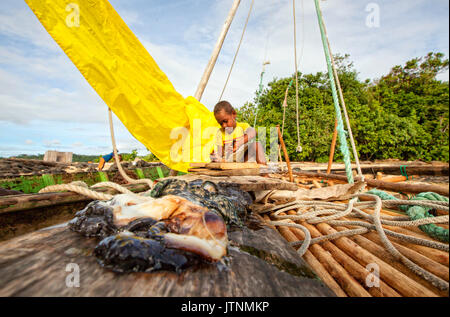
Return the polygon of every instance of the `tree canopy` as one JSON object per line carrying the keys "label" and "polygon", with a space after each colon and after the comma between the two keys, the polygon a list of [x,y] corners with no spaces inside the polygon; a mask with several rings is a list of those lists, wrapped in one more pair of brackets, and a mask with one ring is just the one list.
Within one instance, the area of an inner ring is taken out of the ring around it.
{"label": "tree canopy", "polygon": [[[449,62],[442,53],[430,53],[425,56],[407,61],[404,66],[394,66],[388,74],[378,79],[361,81],[348,55],[335,55],[337,70],[360,160],[369,160],[395,158],[403,160],[432,160],[449,161],[449,81],[440,81],[435,77],[449,68]],[[290,87],[287,98],[286,114],[283,137],[291,160],[323,162],[327,162],[334,128],[335,112],[328,74],[320,72],[313,74],[303,74],[299,72],[299,119],[300,141],[303,151],[297,153],[297,136],[295,84]],[[261,94],[258,105],[257,127],[271,127],[282,124],[283,112],[282,106],[286,89],[294,76],[271,81]],[[257,95],[252,102],[248,102],[238,110],[238,120],[247,122],[253,126]],[[341,154],[336,150],[335,160],[342,160]]]}

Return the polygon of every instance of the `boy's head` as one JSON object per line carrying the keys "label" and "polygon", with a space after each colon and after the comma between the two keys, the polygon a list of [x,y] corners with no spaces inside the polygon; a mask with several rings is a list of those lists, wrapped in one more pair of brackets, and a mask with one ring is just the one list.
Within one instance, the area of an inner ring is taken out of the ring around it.
{"label": "boy's head", "polygon": [[221,101],[215,105],[214,110],[214,115],[217,121],[223,130],[225,130],[225,128],[232,128],[232,129],[236,128],[236,112],[229,102],[225,101]]}

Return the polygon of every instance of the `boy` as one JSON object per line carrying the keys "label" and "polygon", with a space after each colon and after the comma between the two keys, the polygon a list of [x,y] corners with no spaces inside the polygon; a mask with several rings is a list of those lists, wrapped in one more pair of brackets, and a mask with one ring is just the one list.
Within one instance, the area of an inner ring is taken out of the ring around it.
{"label": "boy", "polygon": [[236,122],[236,112],[229,102],[225,101],[221,101],[214,106],[214,115],[221,128],[218,132],[218,135],[216,140],[217,152],[211,156],[212,161],[235,161],[240,162],[255,161],[260,164],[266,164],[264,150],[259,142],[255,142],[256,134],[256,130],[245,123]]}

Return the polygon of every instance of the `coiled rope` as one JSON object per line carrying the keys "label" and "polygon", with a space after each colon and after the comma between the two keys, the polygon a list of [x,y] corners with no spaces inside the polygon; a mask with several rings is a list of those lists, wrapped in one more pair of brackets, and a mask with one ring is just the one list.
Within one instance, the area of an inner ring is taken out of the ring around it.
{"label": "coiled rope", "polygon": [[[398,199],[395,197],[382,191],[373,188],[369,193],[378,196],[385,200],[392,200],[402,210],[406,212],[410,219],[422,222],[419,226],[420,231],[421,230],[431,237],[443,242],[449,242],[449,230],[435,225],[434,222],[425,223],[424,219],[435,219],[440,217],[434,217],[429,212],[433,209],[441,209],[439,206],[444,203],[448,203],[448,198],[432,192],[419,193],[407,202],[411,202],[407,204],[400,203]],[[433,203],[429,204],[423,203],[424,202],[430,201]]]}
{"label": "coiled rope", "polygon": [[[399,252],[388,239],[388,235],[406,242],[425,246],[448,252],[449,248],[448,244],[421,238],[414,237],[399,233],[383,228],[382,224],[399,227],[418,226],[440,223],[449,223],[449,215],[410,220],[410,217],[381,215],[381,207],[386,206],[398,206],[405,205],[439,209],[449,211],[449,201],[425,200],[417,200],[413,201],[407,200],[383,200],[376,195],[364,193],[366,194],[355,194],[348,204],[317,201],[303,201],[299,200],[285,204],[276,206],[258,212],[265,213],[271,212],[271,216],[277,221],[267,221],[270,225],[293,227],[300,229],[306,234],[303,241],[291,242],[292,246],[302,245],[297,251],[302,257],[310,245],[321,242],[359,234],[364,234],[372,230],[377,232],[384,246],[388,252],[412,271],[442,290],[448,291],[450,285],[445,281],[417,265]],[[288,223],[289,220],[294,221],[304,221],[310,224],[326,223],[336,226],[355,226],[360,228],[342,231],[312,239],[307,228],[297,223]],[[361,218],[369,222],[361,221],[336,220],[346,216]],[[280,215],[280,213],[291,210],[296,210],[296,215]],[[370,198],[372,201],[357,202],[358,197]],[[361,208],[373,208],[374,212],[370,214],[364,212]]]}

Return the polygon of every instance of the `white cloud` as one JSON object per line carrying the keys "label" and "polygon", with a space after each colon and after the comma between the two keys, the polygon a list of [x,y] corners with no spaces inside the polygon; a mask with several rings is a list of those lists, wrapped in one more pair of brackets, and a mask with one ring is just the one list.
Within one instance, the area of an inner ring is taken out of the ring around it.
{"label": "white cloud", "polygon": [[57,148],[61,147],[61,142],[62,141],[54,139],[56,140],[44,140],[43,143],[45,147],[49,148],[53,148],[53,147]]}
{"label": "white cloud", "polygon": [[45,30],[43,26],[38,21],[36,17],[28,7],[24,3],[20,3],[20,9],[12,9],[6,13],[0,13],[0,33],[14,37],[18,39],[24,40],[31,44],[36,45],[34,46],[55,52],[60,51],[60,49],[56,43],[52,40],[50,35]]}
{"label": "white cloud", "polygon": [[25,139],[25,144],[30,145],[32,145],[34,142],[32,140],[28,139],[26,141]]}
{"label": "white cloud", "polygon": [[75,147],[79,148],[77,147],[83,147],[84,146],[83,143],[79,142],[76,142],[74,143],[70,146]]}

